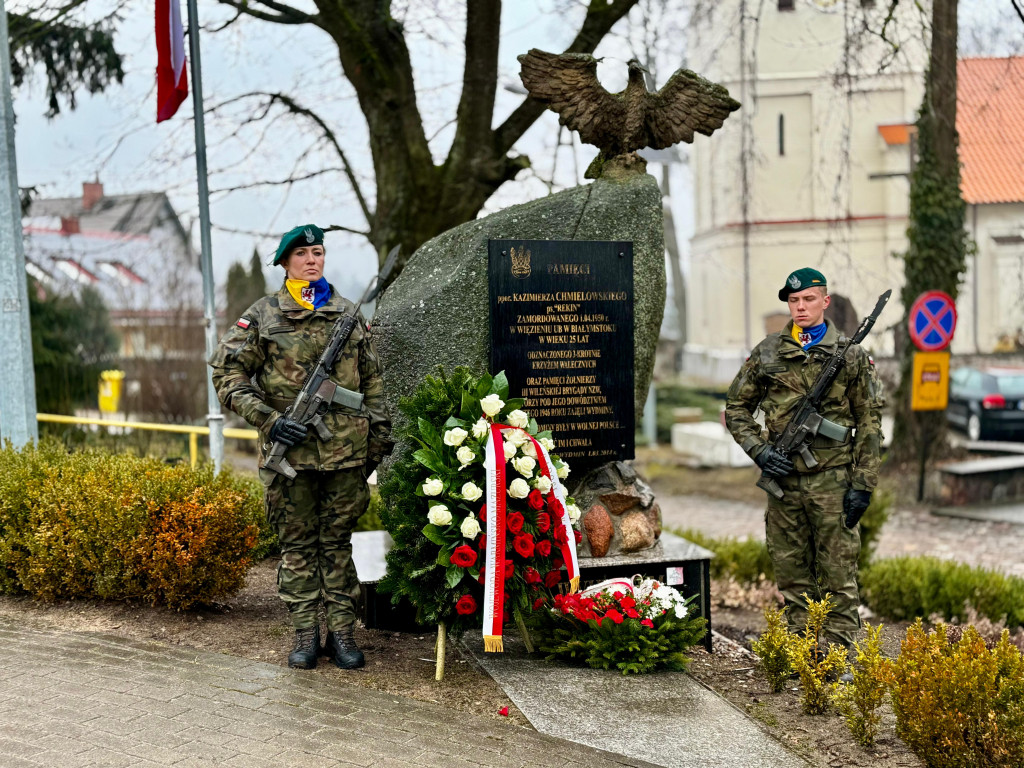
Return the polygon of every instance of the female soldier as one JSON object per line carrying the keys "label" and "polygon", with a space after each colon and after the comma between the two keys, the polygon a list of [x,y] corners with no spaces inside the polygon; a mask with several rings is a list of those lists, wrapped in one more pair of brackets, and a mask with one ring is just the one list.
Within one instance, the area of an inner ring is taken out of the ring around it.
{"label": "female soldier", "polygon": [[[278,569],[278,589],[296,631],[294,648],[287,660],[290,667],[314,669],[320,647],[318,608],[324,604],[328,630],[326,652],[337,666],[348,669],[364,666],[364,657],[354,640],[355,604],[360,587],[352,559],[351,532],[369,502],[366,477],[390,449],[390,424],[384,404],[381,370],[367,324],[361,317],[333,367],[332,380],[348,393],[348,405],[334,404],[322,419],[333,437],[325,442],[305,426],[283,415],[327,344],[332,327],[342,315],[359,311],[352,303],[338,294],[323,276],[325,255],[322,230],[312,224],[294,228],[282,236],[273,263],[285,268],[285,283],[277,293],[264,297],[249,307],[227,332],[211,358],[213,382],[221,403],[257,428],[266,438],[259,451],[268,520],[278,533],[283,554]],[[285,458],[298,474],[293,480],[262,467],[271,441],[289,446]]]}

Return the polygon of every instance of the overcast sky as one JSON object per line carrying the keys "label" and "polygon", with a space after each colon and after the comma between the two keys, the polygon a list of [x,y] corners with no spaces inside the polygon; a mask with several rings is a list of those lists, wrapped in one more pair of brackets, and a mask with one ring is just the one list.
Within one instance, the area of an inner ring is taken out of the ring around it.
{"label": "overcast sky", "polygon": [[[34,186],[46,197],[79,195],[82,182],[98,178],[110,194],[166,190],[186,227],[195,222],[193,239],[198,247],[197,201],[191,97],[172,120],[156,125],[152,2],[130,1],[117,31],[117,48],[125,57],[125,83],[97,96],[80,93],[78,107],[51,120],[45,119],[45,95],[41,76],[15,95],[19,185]],[[282,117],[254,125],[245,121],[257,108],[257,99],[239,101],[207,117],[208,160],[211,171],[214,269],[219,283],[233,260],[248,261],[254,247],[267,258],[276,246],[276,237],[229,232],[279,233],[304,222],[364,227],[334,155],[323,147],[311,127]],[[337,131],[365,188],[372,194],[372,169],[366,144],[366,128],[353,93],[341,74],[334,43],[321,30],[242,19],[221,32],[202,32],[203,87],[207,109],[252,91],[286,91],[322,114]],[[403,18],[414,65],[421,113],[438,161],[447,151],[462,72],[463,3],[452,0],[411,0],[393,3],[396,15]],[[533,47],[560,51],[572,40],[582,11],[576,0],[527,0],[504,3],[500,61],[501,83],[518,86],[516,55]],[[971,55],[1014,52],[1024,35],[1008,0],[961,0],[961,49]],[[546,194],[556,152],[557,120],[547,112],[518,145],[533,159],[535,170],[504,186],[488,203],[487,211]],[[349,295],[358,293],[375,268],[375,255],[366,240],[357,236],[337,232],[328,236],[328,278]],[[639,9],[597,52],[606,56],[598,71],[607,88],[618,91],[625,83],[625,62],[644,40]],[[658,85],[684,61],[678,15],[657,22],[661,31]],[[596,149],[578,144],[557,150],[556,188],[576,184]],[[227,193],[224,188],[311,172],[319,175],[290,187],[264,186]],[[232,15],[212,0],[199,0],[199,12],[204,28],[217,27]],[[690,229],[690,203],[685,193],[673,201],[684,244]],[[500,88],[495,119],[498,123],[521,101],[522,95]],[[111,0],[89,2],[89,13],[100,14]],[[670,7],[683,0],[650,0],[653,8]],[[677,167],[677,190],[686,186],[685,169]],[[267,268],[267,276],[276,282],[280,272]]]}

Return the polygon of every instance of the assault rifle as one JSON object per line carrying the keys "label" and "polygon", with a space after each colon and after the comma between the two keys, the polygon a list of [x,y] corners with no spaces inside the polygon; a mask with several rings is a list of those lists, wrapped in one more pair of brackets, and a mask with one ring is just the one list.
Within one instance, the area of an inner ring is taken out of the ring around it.
{"label": "assault rifle", "polygon": [[[891,288],[880,296],[871,314],[864,319],[853,337],[841,342],[820,373],[810,393],[804,396],[797,409],[796,413],[773,444],[774,449],[788,458],[792,453],[798,453],[808,468],[816,467],[818,463],[810,450],[810,444],[817,434],[839,441],[845,440],[849,433],[849,428],[841,426],[822,417],[819,412],[821,402],[845,365],[845,357],[851,345],[860,343],[868,334],[891,295]],[[774,478],[763,472],[756,485],[779,499],[784,498],[784,493]]]}
{"label": "assault rifle", "polygon": [[[321,440],[326,441],[334,437],[323,422],[323,415],[332,404],[337,404],[356,410],[362,407],[363,394],[342,388],[329,379],[335,362],[356,325],[361,307],[376,298],[382,290],[397,260],[400,246],[396,246],[390,252],[380,273],[373,278],[357,304],[354,313],[344,315],[336,321],[326,346],[315,366],[308,374],[295,400],[285,412],[284,416],[314,429]],[[290,479],[296,477],[296,472],[283,456],[288,447],[280,441],[272,442],[263,466]]]}

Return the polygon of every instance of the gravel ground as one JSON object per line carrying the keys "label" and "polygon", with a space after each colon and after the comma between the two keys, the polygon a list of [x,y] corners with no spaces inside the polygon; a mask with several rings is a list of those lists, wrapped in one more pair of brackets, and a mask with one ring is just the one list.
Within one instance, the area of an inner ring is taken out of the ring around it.
{"label": "gravel ground", "polygon": [[[987,522],[933,515],[927,508],[895,508],[883,529],[875,556],[883,558],[905,555],[927,555],[995,569],[1010,574],[1024,576],[1024,525]],[[677,496],[658,495],[665,527],[695,528],[715,537],[730,536],[738,538],[751,537],[764,539],[764,507],[745,502],[717,499],[700,495]]]}

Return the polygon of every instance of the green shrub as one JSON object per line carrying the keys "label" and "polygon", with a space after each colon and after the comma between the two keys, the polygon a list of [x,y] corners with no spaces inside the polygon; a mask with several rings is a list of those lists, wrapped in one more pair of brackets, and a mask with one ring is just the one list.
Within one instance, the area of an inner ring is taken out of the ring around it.
{"label": "green shrub", "polygon": [[840,683],[834,684],[832,700],[845,719],[852,734],[861,745],[867,747],[874,743],[881,720],[880,708],[893,681],[893,662],[883,656],[881,644],[882,626],[865,625],[865,641],[855,643],[856,661],[852,671],[853,681],[848,686]]}
{"label": "green shrub", "polygon": [[671,532],[715,553],[710,565],[710,576],[716,579],[731,578],[744,585],[755,585],[765,579],[774,579],[774,573],[765,542],[754,538],[738,539],[731,537],[714,538],[694,529],[676,529]]}
{"label": "green shrub", "polygon": [[801,692],[801,704],[805,713],[815,715],[827,713],[831,702],[828,681],[836,679],[846,670],[847,662],[846,650],[839,645],[830,645],[826,648],[822,640],[822,629],[833,605],[830,594],[826,594],[821,601],[810,600],[806,593],[802,596],[807,600],[808,612],[805,628],[801,634],[789,634],[787,640],[789,657],[794,670],[799,677]]}
{"label": "green shrub", "polygon": [[968,619],[968,605],[973,606],[978,614],[996,622],[1005,616],[1007,626],[1016,627],[1024,624],[1024,579],[985,569],[929,557],[900,557],[876,561],[861,575],[862,599],[878,614],[898,621],[938,615],[947,620],[957,619],[962,622]]}
{"label": "green shrub", "polygon": [[987,768],[1024,765],[1024,663],[1020,651],[1011,645],[1005,632],[996,647],[988,650],[982,637],[969,626],[957,643],[950,643],[941,624],[931,633],[926,633],[919,619],[908,631],[895,665],[892,698],[897,734],[929,768]]}
{"label": "green shrub", "polygon": [[786,617],[786,609],[769,606],[765,608],[764,615],[767,627],[760,637],[752,643],[752,650],[758,658],[758,667],[765,676],[773,693],[778,693],[784,690],[793,668],[789,653],[788,631]]}
{"label": "green shrub", "polygon": [[0,592],[25,593],[42,600],[83,597],[140,600],[181,609],[208,602],[237,590],[261,540],[262,503],[254,482],[225,471],[215,478],[209,465],[193,470],[183,463],[172,467],[158,460],[90,450],[68,454],[56,440],[17,451],[8,446],[0,452]]}

